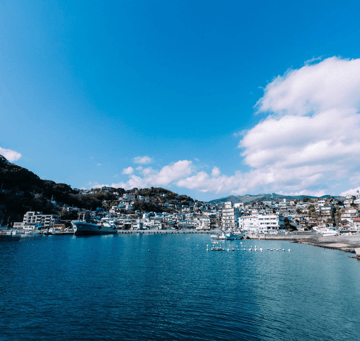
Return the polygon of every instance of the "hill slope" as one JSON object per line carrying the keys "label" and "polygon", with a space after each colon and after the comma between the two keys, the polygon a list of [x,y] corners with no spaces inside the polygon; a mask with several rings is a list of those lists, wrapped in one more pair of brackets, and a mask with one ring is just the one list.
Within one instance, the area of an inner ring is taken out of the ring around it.
{"label": "hill slope", "polygon": [[109,193],[104,193],[92,195],[83,195],[72,189],[69,185],[41,179],[32,172],[22,167],[13,164],[0,154],[0,214],[2,211],[2,219],[7,221],[9,217],[11,221],[21,221],[24,213],[29,210],[38,211],[45,213],[60,214],[51,202],[51,200],[72,206],[95,209],[101,205],[103,199],[110,200],[114,197]]}
{"label": "hill slope", "polygon": [[[111,206],[116,204],[116,199],[124,193],[130,193],[135,189],[127,191],[121,188],[111,188],[109,192],[104,192],[100,191],[89,194],[83,194],[76,190],[72,189],[69,185],[41,179],[35,174],[25,168],[10,163],[4,156],[0,155],[0,225],[2,220],[6,223],[9,221],[21,221],[25,212],[30,211],[39,211],[49,214],[61,214],[63,219],[75,219],[78,215],[65,214],[59,206],[54,207],[52,201],[70,206],[94,210],[98,207],[102,207],[105,199]],[[160,194],[166,194],[166,199],[158,199],[155,201],[165,201],[170,202],[175,199],[184,205],[194,200],[186,195],[179,195],[163,188],[152,188],[141,189],[137,191],[137,195],[150,196],[160,198]],[[140,211],[151,210],[158,212],[166,210],[171,212],[171,210],[159,206],[157,202],[151,202],[150,204],[144,203],[137,203],[135,209],[139,209]]]}

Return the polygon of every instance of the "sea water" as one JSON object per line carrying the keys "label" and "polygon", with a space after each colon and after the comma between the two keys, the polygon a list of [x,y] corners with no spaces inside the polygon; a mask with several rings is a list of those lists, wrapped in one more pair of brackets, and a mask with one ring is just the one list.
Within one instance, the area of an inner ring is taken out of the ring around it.
{"label": "sea water", "polygon": [[[54,236],[24,238],[19,242],[4,242],[0,244],[0,340],[357,340],[360,334],[360,262],[349,257],[348,253],[281,241],[259,241],[251,240],[222,242],[223,246],[231,251],[217,252],[206,251],[208,244],[211,249],[210,235],[182,234],[152,235],[133,234],[88,237]],[[286,251],[270,251],[269,249],[286,249]]]}

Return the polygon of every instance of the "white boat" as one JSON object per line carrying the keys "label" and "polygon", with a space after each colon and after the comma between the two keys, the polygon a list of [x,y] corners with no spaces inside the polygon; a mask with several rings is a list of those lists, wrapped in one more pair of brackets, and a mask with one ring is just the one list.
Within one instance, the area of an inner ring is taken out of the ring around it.
{"label": "white boat", "polygon": [[222,233],[218,235],[217,234],[217,239],[220,240],[233,240],[242,239],[242,238],[244,234],[242,233],[238,233],[236,234],[229,230],[230,231],[222,231]]}
{"label": "white boat", "polygon": [[42,235],[39,230],[34,230],[28,229],[30,230],[23,230],[21,234],[19,235],[22,237],[31,237],[42,236]]}
{"label": "white boat", "polygon": [[102,218],[99,224],[82,221],[79,220],[73,221],[71,223],[74,229],[74,233],[76,236],[91,235],[95,235],[116,234],[117,232],[117,227],[110,221],[106,218]]}

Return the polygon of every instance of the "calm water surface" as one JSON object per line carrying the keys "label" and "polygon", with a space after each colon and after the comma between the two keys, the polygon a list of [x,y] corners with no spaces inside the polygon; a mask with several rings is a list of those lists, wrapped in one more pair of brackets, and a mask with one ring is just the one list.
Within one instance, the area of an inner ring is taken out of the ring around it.
{"label": "calm water surface", "polygon": [[[263,248],[264,252],[255,251],[206,252],[206,244],[210,244],[209,235],[117,235],[88,237],[56,236],[29,238],[20,242],[0,242],[0,340],[225,340],[358,340],[360,333],[360,262],[350,258],[347,253],[280,241],[242,241],[245,248],[256,245]],[[291,252],[270,252],[266,248],[291,248]],[[227,245],[240,245],[240,241],[223,243]]]}

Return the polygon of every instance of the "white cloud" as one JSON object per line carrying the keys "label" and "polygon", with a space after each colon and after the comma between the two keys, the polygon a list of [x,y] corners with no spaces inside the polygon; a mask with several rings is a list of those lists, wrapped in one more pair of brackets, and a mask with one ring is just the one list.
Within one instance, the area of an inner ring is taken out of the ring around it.
{"label": "white cloud", "polygon": [[358,108],[360,103],[359,89],[360,87],[360,59],[355,59],[351,60],[332,57],[316,64],[307,65],[297,70],[290,70],[283,76],[279,76],[272,82],[266,86],[264,97],[258,101],[259,111],[269,111],[276,114],[307,115],[334,109],[338,109],[342,110]]}
{"label": "white cloud", "polygon": [[341,196],[352,195],[357,195],[359,190],[360,193],[360,186],[355,188],[354,188],[344,191],[341,193],[340,194]]}
{"label": "white cloud", "polygon": [[258,112],[269,115],[254,127],[246,132],[239,145],[243,150],[244,163],[252,169],[248,172],[236,174],[232,176],[209,176],[206,172],[201,172],[178,182],[179,185],[202,191],[211,191],[217,193],[229,191],[235,195],[262,188],[271,191],[284,191],[290,193],[315,193],[323,195],[326,191],[335,192],[335,187],[349,179],[355,183],[360,179],[360,174],[356,171],[360,166],[360,59],[350,60],[333,57],[315,64],[308,64],[297,70],[290,70],[283,76],[279,76],[264,88],[264,95],[257,103]]}
{"label": "white cloud", "polygon": [[219,168],[218,167],[214,167],[212,170],[212,176],[214,177],[218,177],[221,173]]}
{"label": "white cloud", "polygon": [[97,166],[101,166],[101,163],[97,163]]}
{"label": "white cloud", "polygon": [[150,167],[146,168],[145,167],[142,171],[142,174],[145,176],[149,176],[153,171],[154,170]]}
{"label": "white cloud", "polygon": [[[164,186],[174,183],[178,186],[204,192],[242,194],[249,192],[277,192],[315,195],[334,194],[338,192],[337,187],[346,188],[350,182],[354,188],[348,191],[356,191],[360,178],[360,59],[349,60],[334,57],[315,63],[309,62],[299,69],[287,71],[283,76],[278,76],[264,88],[264,96],[255,104],[259,113],[267,115],[251,129],[238,132],[238,136],[243,136],[239,144],[244,164],[250,168],[247,172],[236,172],[231,176],[221,174],[219,168],[214,167],[209,175],[206,171],[197,171],[190,161],[183,160],[164,167],[160,171],[149,168],[142,169],[142,177],[132,175],[126,183],[121,183],[121,187],[129,188],[133,187]],[[150,157],[138,157],[133,160],[137,163],[151,163]]]}
{"label": "white cloud", "polygon": [[8,161],[13,162],[19,160],[22,156],[21,154],[15,151],[9,149],[5,149],[0,147],[0,155],[3,155]]}
{"label": "white cloud", "polygon": [[152,162],[152,159],[148,156],[144,156],[140,157],[141,156],[133,158],[133,162],[135,163],[142,164],[148,164]]}
{"label": "white cloud", "polygon": [[150,167],[146,168],[142,170],[143,177],[132,174],[127,182],[114,183],[110,186],[117,188],[120,187],[127,189],[134,188],[134,187],[141,188],[153,186],[166,186],[182,178],[190,175],[193,171],[192,166],[192,161],[185,160],[181,160],[174,163],[163,167],[160,171],[155,170]]}
{"label": "white cloud", "polygon": [[136,170],[141,171],[143,170],[143,167],[142,166],[138,166],[136,169]]}
{"label": "white cloud", "polygon": [[248,130],[247,129],[243,129],[243,130],[237,132],[232,135],[235,137],[240,136],[244,136],[247,132]]}
{"label": "white cloud", "polygon": [[122,172],[122,174],[132,174],[134,171],[135,170],[131,167],[126,167],[128,168],[124,168]]}

